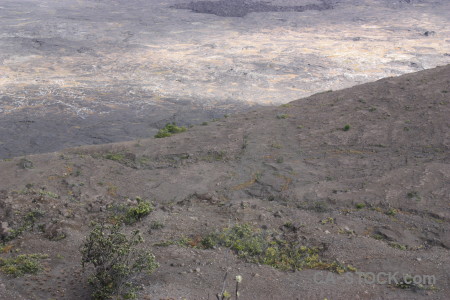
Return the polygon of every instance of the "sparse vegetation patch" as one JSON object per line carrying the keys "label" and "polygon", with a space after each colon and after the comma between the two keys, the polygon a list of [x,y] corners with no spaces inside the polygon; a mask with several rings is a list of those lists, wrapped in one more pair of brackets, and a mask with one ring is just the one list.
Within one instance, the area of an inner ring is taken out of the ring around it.
{"label": "sparse vegetation patch", "polygon": [[182,127],[177,126],[175,123],[168,123],[164,128],[160,129],[156,135],[155,134],[155,138],[162,138],[169,137],[173,134],[179,133],[183,132],[187,130],[186,128],[182,126]]}
{"label": "sparse vegetation patch", "polygon": [[234,251],[239,257],[251,262],[269,265],[275,268],[283,270],[321,269],[333,271],[339,274],[355,268],[350,268],[335,261],[330,263],[322,261],[320,257],[320,249],[316,247],[309,247],[301,244],[296,241],[290,241],[278,237],[278,233],[265,230],[257,229],[248,224],[242,224],[233,226],[210,234],[199,240],[199,243],[189,243],[190,245],[208,249],[220,246],[229,248]]}
{"label": "sparse vegetation patch", "polygon": [[40,260],[48,257],[47,255],[39,254],[22,254],[24,255],[19,255],[15,257],[5,258],[0,257],[0,270],[2,273],[16,277],[22,276],[26,274],[35,274],[43,269],[39,261]]}

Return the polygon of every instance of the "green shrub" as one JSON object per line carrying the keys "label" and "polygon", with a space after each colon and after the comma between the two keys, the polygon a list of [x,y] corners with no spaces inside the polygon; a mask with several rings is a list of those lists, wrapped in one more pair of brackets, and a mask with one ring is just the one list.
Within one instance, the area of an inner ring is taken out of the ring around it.
{"label": "green shrub", "polygon": [[93,228],[81,248],[83,270],[86,265],[92,265],[94,269],[93,273],[88,280],[94,291],[92,295],[93,299],[110,299],[116,296],[126,299],[135,299],[137,287],[132,281],[133,277],[142,272],[152,273],[158,266],[154,256],[151,252],[136,248],[144,241],[138,230],[133,231],[129,237],[120,232],[121,225],[93,224]]}
{"label": "green shrub", "polygon": [[343,127],[343,131],[349,131],[350,130],[350,126],[351,125],[347,124]]}
{"label": "green shrub", "polygon": [[160,138],[169,137],[173,134],[180,133],[188,130],[184,127],[175,126],[177,125],[174,123],[167,123],[165,127],[159,130],[158,132],[155,136],[155,138]]}
{"label": "green shrub", "polygon": [[122,153],[108,153],[104,155],[104,158],[115,161],[121,161],[125,159],[125,155]]}
{"label": "green shrub", "polygon": [[390,216],[394,216],[398,213],[397,209],[393,208],[390,209],[385,213]]}
{"label": "green shrub", "polygon": [[361,209],[365,207],[365,204],[363,203],[358,203],[354,206],[358,209]]}
{"label": "green shrub", "polygon": [[134,223],[138,221],[142,218],[144,217],[154,210],[154,208],[150,202],[141,200],[140,198],[137,198],[138,204],[137,206],[129,207],[124,218],[124,222],[129,225]]}
{"label": "green shrub", "polygon": [[407,197],[410,199],[415,199],[416,201],[420,201],[421,199],[421,197],[417,191],[411,191],[407,193]]}
{"label": "green shrub", "polygon": [[116,204],[112,205],[107,208],[112,214],[109,220],[113,223],[124,223],[127,225],[131,225],[137,222],[152,212],[154,209],[153,205],[149,201],[145,201],[138,197],[136,199],[138,205],[130,206],[123,204]]}
{"label": "green shrub", "polygon": [[330,223],[330,224],[334,224],[334,220],[335,222],[334,218],[330,217],[328,217],[326,218],[321,220],[320,223],[323,225]]}
{"label": "green shrub", "polygon": [[397,249],[405,251],[408,249],[406,245],[403,245],[396,242],[390,242],[389,245],[390,246]]}
{"label": "green shrub", "polygon": [[286,114],[279,114],[278,116],[277,114],[277,119],[287,119],[289,116]]}

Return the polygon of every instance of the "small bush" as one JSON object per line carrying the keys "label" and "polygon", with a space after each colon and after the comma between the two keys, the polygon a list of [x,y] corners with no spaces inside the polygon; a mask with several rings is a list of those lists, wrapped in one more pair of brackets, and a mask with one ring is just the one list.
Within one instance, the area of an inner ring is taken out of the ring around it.
{"label": "small bush", "polygon": [[121,161],[125,159],[125,155],[122,153],[108,153],[104,155],[104,158],[115,161]]}
{"label": "small bush", "polygon": [[164,128],[160,129],[156,135],[155,134],[155,138],[160,138],[169,137],[173,134],[179,133],[183,132],[187,130],[185,127],[179,127],[174,123],[170,124],[169,122]]}
{"label": "small bush", "polygon": [[405,251],[407,250],[407,246],[405,245],[400,244],[396,242],[392,242],[388,244],[390,245],[388,246],[390,246],[397,249]]}
{"label": "small bush", "polygon": [[380,234],[374,234],[372,237],[377,240],[384,240],[385,238],[386,237]]}
{"label": "small bush", "polygon": [[418,192],[416,191],[411,191],[407,193],[407,197],[410,199],[414,199],[418,201],[421,199],[421,198]]}
{"label": "small bush", "polygon": [[34,167],[33,162],[25,158],[23,158],[18,162],[18,166],[23,169],[32,169]]}
{"label": "small bush", "polygon": [[154,208],[151,204],[150,202],[141,200],[140,198],[137,198],[138,204],[137,206],[131,207],[128,209],[124,218],[124,222],[129,225],[134,223],[138,221],[142,218],[144,217],[154,210]]}
{"label": "small bush", "polygon": [[277,114],[277,119],[287,119],[289,116],[286,114],[279,114],[278,116]]}
{"label": "small bush", "polygon": [[112,214],[111,219],[112,223],[124,223],[127,225],[131,225],[137,222],[152,212],[154,209],[153,205],[149,201],[145,201],[138,197],[136,198],[138,204],[133,206],[128,206],[124,204],[117,204],[109,206],[108,209]]}
{"label": "small bush", "polygon": [[335,222],[334,218],[330,217],[328,217],[326,218],[321,220],[320,223],[323,225],[330,223],[328,224],[334,224],[334,220]]}
{"label": "small bush", "polygon": [[94,271],[88,280],[94,290],[92,296],[95,299],[110,299],[114,296],[118,296],[126,299],[135,299],[137,287],[132,281],[134,277],[143,272],[152,273],[158,266],[154,256],[150,251],[141,250],[136,247],[144,241],[138,230],[132,232],[129,237],[120,232],[120,225],[115,225],[93,224],[93,228],[81,248],[83,270],[86,264],[94,266]]}
{"label": "small bush", "polygon": [[349,126],[351,125],[347,124],[343,127],[343,131],[349,131],[351,127]]}
{"label": "small bush", "polygon": [[365,207],[365,204],[363,203],[358,203],[354,206],[358,209],[361,209]]}
{"label": "small bush", "polygon": [[390,216],[394,216],[398,213],[397,209],[393,208],[390,209],[385,213]]}

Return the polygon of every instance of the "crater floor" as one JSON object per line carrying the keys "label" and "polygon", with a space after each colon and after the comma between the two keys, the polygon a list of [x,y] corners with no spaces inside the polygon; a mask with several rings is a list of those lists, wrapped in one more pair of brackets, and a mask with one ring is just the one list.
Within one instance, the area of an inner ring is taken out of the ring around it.
{"label": "crater floor", "polygon": [[437,0],[386,1],[354,0],[332,1],[301,0],[295,1],[203,1],[192,3],[179,0],[160,1],[148,0],[57,0],[4,0],[0,5],[0,159],[32,153],[53,151],[72,146],[103,143],[149,137],[167,122],[175,122],[186,125],[198,123],[258,105],[278,105],[322,91],[339,89],[389,76],[394,76],[450,63],[450,2]]}

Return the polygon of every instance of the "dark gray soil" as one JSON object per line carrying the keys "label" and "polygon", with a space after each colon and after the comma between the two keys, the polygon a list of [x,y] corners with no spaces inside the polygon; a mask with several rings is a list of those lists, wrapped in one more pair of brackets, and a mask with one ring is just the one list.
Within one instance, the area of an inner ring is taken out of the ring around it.
{"label": "dark gray soil", "polygon": [[174,8],[183,9],[189,9],[195,12],[200,13],[214,14],[215,15],[225,17],[243,17],[250,13],[254,12],[258,13],[265,12],[304,12],[310,10],[315,10],[319,11],[331,9],[333,8],[329,0],[321,0],[322,4],[310,4],[298,6],[289,6],[271,5],[266,2],[239,0],[229,0],[227,1],[193,1],[189,3],[178,4],[173,6]]}

